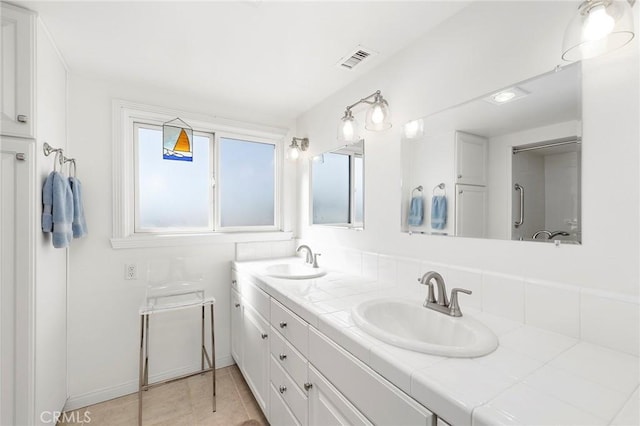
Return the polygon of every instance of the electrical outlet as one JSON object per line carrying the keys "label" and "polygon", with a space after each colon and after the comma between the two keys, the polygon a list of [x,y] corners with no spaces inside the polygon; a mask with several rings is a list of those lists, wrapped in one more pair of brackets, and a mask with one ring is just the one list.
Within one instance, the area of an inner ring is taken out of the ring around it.
{"label": "electrical outlet", "polygon": [[137,268],[136,264],[126,264],[125,267],[125,280],[137,280]]}

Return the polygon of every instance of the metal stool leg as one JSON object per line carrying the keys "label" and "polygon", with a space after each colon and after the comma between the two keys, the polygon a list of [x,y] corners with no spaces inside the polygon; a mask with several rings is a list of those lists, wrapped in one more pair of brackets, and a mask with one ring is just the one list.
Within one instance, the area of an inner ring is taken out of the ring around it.
{"label": "metal stool leg", "polygon": [[146,315],[142,314],[141,316],[140,342],[139,365],[139,384],[138,395],[139,399],[138,408],[138,425],[141,426],[142,422],[142,392],[144,384],[144,365],[143,361],[144,357],[145,326],[145,319]]}
{"label": "metal stool leg", "polygon": [[201,311],[201,351],[200,349],[201,355],[201,370],[204,370],[205,364],[205,351],[204,353],[205,347],[205,307],[203,304]]}
{"label": "metal stool leg", "polygon": [[213,391],[212,399],[213,407],[213,412],[217,411],[216,410],[216,382],[215,349],[214,324],[214,304],[210,304],[211,333],[212,346],[211,360]]}

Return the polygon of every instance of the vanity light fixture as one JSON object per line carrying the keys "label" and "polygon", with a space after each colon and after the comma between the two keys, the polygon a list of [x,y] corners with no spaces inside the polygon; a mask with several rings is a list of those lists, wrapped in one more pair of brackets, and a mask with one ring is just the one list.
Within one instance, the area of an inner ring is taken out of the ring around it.
{"label": "vanity light fixture", "polygon": [[306,151],[309,146],[309,138],[301,138],[293,137],[291,143],[288,148],[289,148],[288,153],[289,151],[289,158],[296,161],[299,157],[301,151]]}
{"label": "vanity light fixture", "polygon": [[575,61],[591,58],[605,54],[624,46],[635,37],[632,10],[635,0],[586,0],[579,5],[577,14],[573,18],[565,31],[562,50],[562,59],[568,61]]}
{"label": "vanity light fixture", "polygon": [[360,104],[366,104],[371,105],[367,111],[365,126],[366,130],[379,131],[386,130],[392,127],[390,120],[390,112],[388,103],[381,94],[380,89],[372,94],[366,97],[361,99],[355,103],[346,107],[344,116],[340,119],[338,127],[338,140],[347,143],[354,143],[360,141],[359,129],[357,121],[353,115],[352,108]]}

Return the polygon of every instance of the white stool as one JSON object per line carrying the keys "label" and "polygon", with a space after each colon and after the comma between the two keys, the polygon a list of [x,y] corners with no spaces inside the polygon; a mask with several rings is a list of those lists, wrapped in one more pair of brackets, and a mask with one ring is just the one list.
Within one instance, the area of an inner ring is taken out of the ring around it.
{"label": "white stool", "polygon": [[[142,392],[159,385],[211,371],[213,388],[212,397],[213,412],[216,412],[216,393],[214,315],[215,297],[206,298],[200,283],[192,282],[178,281],[149,286],[147,290],[146,303],[139,311],[141,320],[139,374],[139,388],[138,392],[139,400],[138,424],[142,426]],[[201,307],[201,370],[155,383],[149,383],[149,325],[150,315],[169,311]],[[211,358],[205,346],[205,312],[208,305],[210,309],[211,337]],[[205,358],[208,366],[205,370]]]}

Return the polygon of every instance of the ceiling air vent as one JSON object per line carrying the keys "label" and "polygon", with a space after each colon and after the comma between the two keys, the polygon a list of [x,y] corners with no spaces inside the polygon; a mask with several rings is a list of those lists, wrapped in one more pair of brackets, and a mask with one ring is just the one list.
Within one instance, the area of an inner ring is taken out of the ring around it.
{"label": "ceiling air vent", "polygon": [[359,45],[354,51],[344,57],[338,62],[337,66],[346,69],[351,70],[357,66],[363,61],[369,57],[378,53]]}

